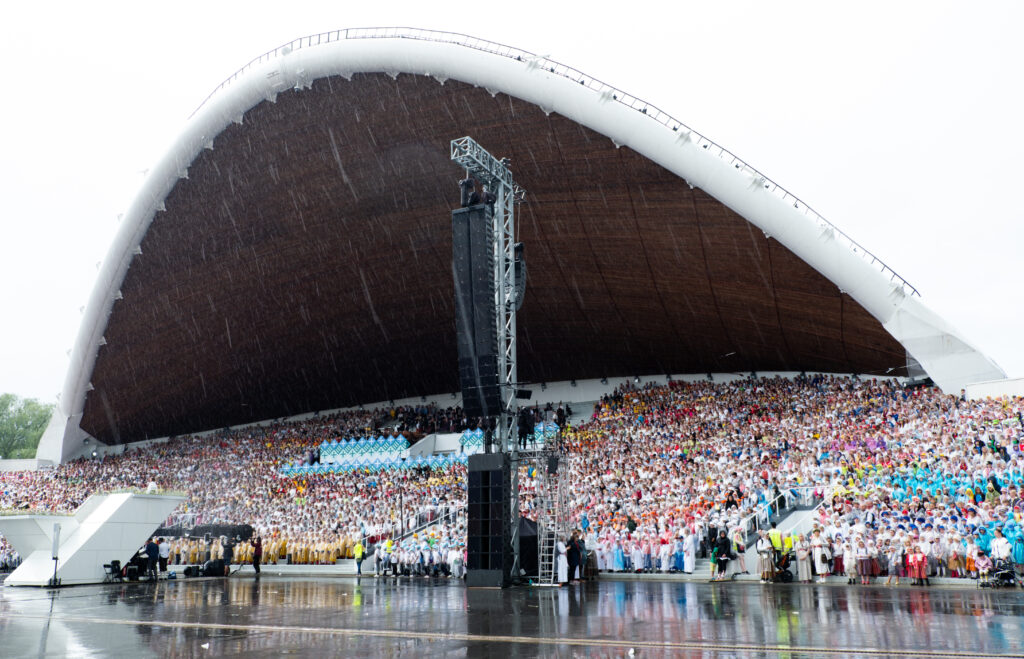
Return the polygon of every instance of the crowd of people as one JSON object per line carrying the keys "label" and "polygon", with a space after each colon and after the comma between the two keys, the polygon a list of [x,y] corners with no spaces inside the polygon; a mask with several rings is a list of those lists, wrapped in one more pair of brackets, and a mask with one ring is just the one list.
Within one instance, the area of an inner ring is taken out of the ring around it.
{"label": "crowd of people", "polygon": [[[599,569],[685,571],[697,553],[729,559],[745,550],[751,518],[766,519],[789,498],[808,496],[824,500],[806,533],[778,538],[779,550],[793,552],[802,581],[839,573],[858,583],[882,575],[923,581],[931,576],[982,577],[977,558],[1007,562],[1024,572],[1024,499],[1024,425],[1021,398],[973,401],[928,387],[907,389],[897,381],[816,376],[793,379],[752,379],[726,383],[675,383],[642,389],[623,387],[599,401],[592,422],[565,434],[573,481],[570,509],[576,513],[575,525],[587,535],[587,545],[595,549]],[[735,560],[732,570],[747,571],[747,566]]]}
{"label": "crowd of people", "polygon": [[[697,557],[712,557],[721,573],[754,570],[771,580],[776,561],[746,565],[742,553],[774,514],[791,502],[820,503],[806,528],[770,539],[773,557],[790,554],[797,579],[804,581],[840,574],[859,584],[875,578],[925,580],[933,576],[979,577],[1003,563],[1024,572],[1024,400],[1018,398],[972,401],[928,387],[909,388],[897,381],[831,376],[800,377],[622,386],[597,402],[590,421],[560,433],[570,515],[581,553],[575,566],[581,574],[588,559],[596,570],[693,572]],[[354,412],[177,438],[112,456],[74,461],[49,470],[0,474],[0,508],[70,512],[95,491],[149,486],[187,492],[188,500],[175,514],[194,523],[252,524],[264,541],[265,562],[327,563],[356,556],[356,544],[388,547],[371,558],[378,573],[452,574],[456,555],[465,560],[465,467],[364,470],[333,474],[281,475],[281,468],[328,440],[385,432],[457,431],[474,425],[458,410],[427,405]],[[533,514],[529,500],[540,474],[523,473],[524,512]],[[182,542],[183,556],[199,553],[187,544]]]}
{"label": "crowd of people", "polygon": [[20,558],[14,549],[6,539],[0,536],[0,573],[10,572],[16,568],[20,563]]}
{"label": "crowd of people", "polygon": [[0,509],[71,513],[93,493],[112,490],[156,488],[187,493],[188,499],[172,516],[171,523],[204,524],[252,524],[268,541],[269,552],[281,554],[281,559],[304,563],[332,562],[339,557],[351,557],[354,542],[372,542],[465,506],[464,465],[453,465],[441,470],[409,469],[393,471],[309,474],[294,479],[280,475],[280,468],[326,440],[395,430],[393,426],[372,428],[374,418],[396,418],[401,410],[356,412],[180,437],[96,459],[80,459],[51,469],[0,473]]}

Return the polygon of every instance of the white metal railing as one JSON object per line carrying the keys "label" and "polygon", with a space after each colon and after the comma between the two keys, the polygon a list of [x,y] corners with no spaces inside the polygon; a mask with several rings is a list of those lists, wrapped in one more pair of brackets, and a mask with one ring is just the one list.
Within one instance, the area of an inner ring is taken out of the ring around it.
{"label": "white metal railing", "polygon": [[818,517],[820,511],[827,501],[831,500],[834,493],[834,487],[828,491],[824,493],[822,499],[798,525],[790,529],[790,534],[796,536],[804,533],[804,527],[808,526],[808,520],[812,525],[814,520]]}
{"label": "white metal railing", "polygon": [[918,290],[877,257],[815,211],[805,202],[734,154],[652,104],[605,83],[574,68],[517,48],[457,33],[406,27],[372,27],[343,29],[320,33],[292,40],[253,59],[222,82],[210,93],[190,116],[194,116],[215,94],[235,81],[253,67],[303,48],[309,48],[341,41],[359,39],[407,39],[452,44],[520,61],[530,69],[539,69],[571,80],[598,93],[603,100],[620,103],[641,113],[680,134],[680,140],[688,141],[727,162],[739,170],[751,174],[768,191],[801,211],[824,228],[830,229],[839,240],[855,253],[878,268],[912,295],[919,295]]}
{"label": "white metal railing", "polygon": [[[745,539],[749,539],[750,534],[767,526],[773,513],[773,508],[782,500],[786,509],[793,507],[794,502],[798,505],[810,505],[818,501],[813,510],[818,510],[828,497],[828,493],[819,486],[801,486],[782,489],[779,495],[771,500],[756,505],[754,511],[741,518],[736,525],[740,528]],[[709,539],[710,527],[709,522],[703,522],[703,536]],[[822,490],[822,496],[819,500],[815,493]]]}
{"label": "white metal railing", "polygon": [[415,520],[410,519],[411,523],[407,525],[404,531],[396,532],[392,529],[392,536],[394,540],[401,540],[420,533],[431,527],[445,522],[456,523],[458,519],[465,515],[466,503],[451,503],[429,510],[420,510],[415,513]]}
{"label": "white metal railing", "polygon": [[172,513],[165,521],[163,526],[169,528],[173,527],[194,528],[198,522],[198,515],[193,512],[183,512],[179,513]]}

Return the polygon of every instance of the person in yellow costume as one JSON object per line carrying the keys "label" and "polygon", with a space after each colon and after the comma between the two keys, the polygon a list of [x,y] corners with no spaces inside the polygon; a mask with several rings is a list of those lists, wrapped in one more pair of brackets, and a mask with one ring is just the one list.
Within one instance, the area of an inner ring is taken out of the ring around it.
{"label": "person in yellow costume", "polygon": [[252,544],[247,542],[239,546],[240,551],[238,560],[239,564],[252,564],[253,548]]}
{"label": "person in yellow costume", "polygon": [[323,564],[334,564],[335,558],[335,554],[337,550],[337,540],[325,535],[323,541]]}
{"label": "person in yellow costume", "polygon": [[210,549],[211,556],[210,560],[219,560],[223,558],[223,547],[221,542],[213,542]]}
{"label": "person in yellow costume", "polygon": [[272,537],[264,544],[264,549],[262,561],[264,565],[276,563],[276,553],[277,539]]}
{"label": "person in yellow costume", "polygon": [[[263,541],[263,550],[261,560],[261,564],[266,565],[274,562],[272,558],[272,548],[274,541],[272,537],[268,533],[268,537]],[[257,535],[261,535],[258,531]]]}

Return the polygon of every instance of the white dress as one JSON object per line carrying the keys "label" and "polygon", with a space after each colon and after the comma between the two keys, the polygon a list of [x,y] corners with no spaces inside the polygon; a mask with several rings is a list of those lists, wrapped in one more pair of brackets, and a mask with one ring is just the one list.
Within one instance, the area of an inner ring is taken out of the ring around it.
{"label": "white dress", "polygon": [[597,569],[600,571],[605,571],[609,569],[610,562],[610,546],[607,540],[603,540],[598,544],[597,557]]}
{"label": "white dress", "polygon": [[566,553],[567,550],[564,541],[558,540],[556,547],[556,562],[558,579],[558,583],[564,583],[568,582],[568,565]]}
{"label": "white dress", "polygon": [[672,545],[668,544],[663,544],[660,548],[659,556],[660,566],[660,571],[664,573],[669,571],[672,551]]}
{"label": "white dress", "polygon": [[630,554],[633,572],[642,570],[644,566],[643,554],[639,544],[635,544]]}
{"label": "white dress", "polygon": [[696,537],[692,534],[688,534],[684,540],[683,545],[684,564],[683,566],[684,572],[692,573],[695,569]]}

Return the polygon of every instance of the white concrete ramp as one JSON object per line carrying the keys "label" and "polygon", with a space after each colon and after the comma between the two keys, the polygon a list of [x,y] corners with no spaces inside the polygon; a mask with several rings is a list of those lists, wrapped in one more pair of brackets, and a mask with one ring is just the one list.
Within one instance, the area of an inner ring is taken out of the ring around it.
{"label": "white concrete ramp", "polygon": [[102,582],[105,576],[103,565],[117,559],[124,565],[185,497],[180,496],[149,494],[119,493],[94,495],[85,501],[73,515],[32,515],[0,517],[0,531],[23,558],[23,562],[5,581],[5,585],[47,586],[54,575],[54,563],[52,553],[55,524],[60,524],[57,572],[61,585],[70,585]]}
{"label": "white concrete ramp", "polygon": [[[818,509],[816,508],[796,510],[777,522],[776,527],[784,535],[806,533],[810,531]],[[752,536],[744,556],[748,571],[752,573],[756,570],[758,558],[756,547],[756,536]]]}

